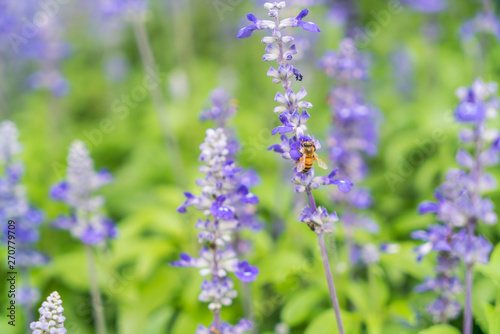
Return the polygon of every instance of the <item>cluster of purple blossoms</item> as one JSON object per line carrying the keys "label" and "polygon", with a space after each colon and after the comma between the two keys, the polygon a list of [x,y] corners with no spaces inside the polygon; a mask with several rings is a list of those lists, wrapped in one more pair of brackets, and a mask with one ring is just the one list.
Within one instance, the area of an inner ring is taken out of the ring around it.
{"label": "cluster of purple blossoms", "polygon": [[59,217],[54,221],[53,225],[58,228],[69,230],[73,237],[80,239],[85,244],[93,245],[101,243],[109,238],[114,238],[117,232],[114,223],[101,212],[101,208],[105,201],[103,196],[96,196],[92,194],[104,185],[109,184],[112,180],[112,176],[107,170],[103,169],[98,172],[94,172],[93,163],[88,150],[82,141],[74,141],[70,147],[67,162],[68,166],[66,179],[62,180],[51,187],[50,191],[50,195],[53,200],[64,202],[69,206],[71,214]]}
{"label": "cluster of purple blossoms", "polygon": [[459,32],[460,36],[465,43],[479,34],[489,34],[493,35],[496,39],[500,41],[500,21],[493,10],[489,1],[485,1],[485,8],[477,13],[474,17],[465,22],[460,28]]}
{"label": "cluster of purple blossoms", "polygon": [[[41,266],[48,262],[48,257],[35,249],[34,245],[38,242],[40,237],[39,230],[40,225],[44,220],[44,213],[40,210],[33,208],[28,201],[25,187],[21,183],[22,176],[24,172],[24,166],[20,161],[16,161],[16,156],[22,152],[22,146],[18,140],[18,130],[15,124],[10,121],[3,121],[0,125],[0,162],[3,166],[4,175],[0,179],[0,218],[4,225],[2,229],[4,240],[9,240],[10,231],[15,233],[16,249],[16,264],[25,275],[29,275],[29,268]],[[29,309],[39,298],[39,291],[27,284],[19,288],[18,295],[18,301]],[[8,224],[7,221],[13,221],[13,224]],[[29,281],[28,277],[25,277],[27,283]]]}
{"label": "cluster of purple blossoms", "polygon": [[[228,150],[227,159],[235,160],[240,147],[234,131],[227,126],[228,121],[234,116],[237,111],[237,105],[235,100],[224,88],[216,88],[210,94],[210,98],[211,104],[209,108],[203,110],[199,116],[202,121],[212,120],[218,128],[223,129],[227,141],[226,146]],[[256,217],[256,209],[254,205],[249,205],[246,203],[236,202],[234,208],[239,221],[239,225],[235,232],[235,237],[232,245],[240,256],[248,252],[250,245],[240,237],[239,232],[245,229],[256,231],[261,229],[261,224]],[[260,179],[257,173],[251,169],[247,170],[243,170],[234,176],[237,180],[237,184],[243,186],[240,191],[248,192],[255,186],[260,183]]]}
{"label": "cluster of purple blossoms", "polygon": [[[300,12],[298,16],[279,20],[279,11],[285,7],[285,2],[267,3],[263,6],[269,10],[269,16],[275,20],[258,20],[254,15],[250,14],[246,17],[254,24],[240,29],[237,38],[247,38],[256,30],[272,30],[272,36],[267,36],[262,39],[262,43],[267,44],[263,61],[277,61],[279,68],[270,67],[267,75],[273,78],[272,82],[283,86],[284,92],[278,92],[275,97],[275,101],[281,105],[274,108],[274,112],[278,114],[282,125],[274,128],[272,134],[281,134],[281,144],[272,145],[269,149],[281,154],[284,159],[294,161],[296,174],[291,179],[296,186],[296,192],[310,192],[322,185],[336,184],[342,192],[348,192],[353,184],[349,180],[336,178],[337,170],[332,171],[328,176],[315,177],[314,168],[297,170],[298,165],[304,164],[303,149],[304,143],[309,143],[313,146],[315,151],[321,148],[319,141],[310,135],[306,134],[307,129],[306,124],[310,116],[306,109],[312,108],[312,103],[303,100],[307,94],[305,88],[301,88],[296,94],[291,86],[293,80],[302,81],[302,74],[289,63],[297,52],[293,36],[282,35],[282,30],[288,27],[300,27],[306,31],[315,32],[320,31],[315,23],[302,21],[309,14],[307,9]],[[330,222],[337,220],[336,213],[328,214],[324,208],[317,208],[306,207],[300,215],[300,221],[305,222],[318,233],[331,230]],[[328,223],[325,227],[322,223]]]}
{"label": "cluster of purple blossoms", "polygon": [[308,14],[308,9],[302,10],[297,16],[280,20],[279,13],[286,5],[284,1],[264,4],[271,20],[260,20],[251,14],[246,15],[252,24],[239,30],[236,38],[245,38],[251,36],[255,30],[270,30],[272,35],[263,37],[262,43],[267,45],[263,57],[263,61],[277,61],[278,69],[271,67],[266,75],[272,77],[273,83],[281,84],[283,91],[276,94],[274,100],[280,105],[274,108],[274,112],[278,114],[281,125],[272,130],[272,135],[281,134],[281,144],[273,145],[267,149],[278,153],[286,160],[292,160],[294,175],[291,182],[296,185],[295,192],[306,192],[310,204],[304,208],[300,214],[299,221],[307,224],[310,229],[316,233],[321,254],[326,279],[339,333],[343,334],[344,330],[337,295],[334,284],[323,234],[331,232],[333,223],[338,220],[336,212],[328,213],[326,208],[317,206],[312,191],[322,185],[337,185],[340,192],[349,192],[353,184],[347,178],[336,178],[338,170],[333,170],[328,176],[315,176],[313,164],[315,160],[321,168],[327,169],[326,163],[315,153],[321,148],[319,141],[312,136],[306,133],[307,129],[306,122],[311,118],[307,110],[312,108],[312,103],[303,100],[307,94],[303,87],[296,93],[292,87],[292,80],[302,81],[303,77],[299,70],[293,67],[290,63],[298,52],[292,36],[282,34],[282,30],[289,27],[301,27],[304,31],[315,32],[321,31],[315,23],[303,21]]}
{"label": "cluster of purple blossoms", "polygon": [[[462,290],[461,280],[453,275],[462,260],[466,268],[466,296],[470,297],[472,282],[472,269],[475,263],[488,263],[492,245],[484,237],[476,234],[476,226],[481,222],[490,226],[498,222],[492,201],[488,197],[483,197],[482,193],[496,189],[497,185],[495,178],[490,174],[484,171],[485,167],[499,164],[500,144],[500,132],[487,128],[486,121],[497,117],[499,102],[495,96],[498,86],[494,83],[485,83],[477,78],[470,88],[462,87],[457,90],[457,95],[460,101],[455,110],[455,117],[458,122],[467,126],[458,133],[461,143],[465,146],[471,146],[471,153],[463,147],[456,154],[456,162],[465,170],[451,169],[446,176],[446,180],[435,192],[436,202],[425,201],[419,207],[419,214],[434,213],[441,224],[431,226],[427,231],[417,231],[412,234],[413,238],[427,241],[417,248],[418,260],[431,251],[438,252],[437,277],[429,279],[416,289],[420,291],[431,290],[440,292],[439,298],[427,308],[437,322],[445,322],[458,316],[461,306],[456,300],[456,294]],[[471,305],[470,300],[466,299],[466,314]]]}
{"label": "cluster of purple blossoms", "polygon": [[[252,323],[244,318],[235,326],[221,322],[221,308],[232,304],[232,300],[237,296],[232,279],[228,275],[232,273],[243,282],[247,283],[255,280],[259,271],[257,267],[252,266],[246,261],[239,261],[238,256],[245,247],[237,240],[237,233],[244,228],[256,229],[261,227],[255,218],[255,206],[258,202],[258,197],[249,191],[258,179],[254,172],[246,172],[235,163],[234,156],[239,146],[226,128],[220,127],[213,129],[207,129],[204,143],[200,145],[199,161],[203,163],[198,170],[206,176],[196,181],[202,193],[198,196],[185,192],[186,200],[177,210],[184,214],[189,206],[194,206],[206,217],[198,220],[195,226],[199,231],[198,240],[202,247],[199,252],[199,257],[195,258],[183,253],[180,260],[173,262],[173,266],[199,268],[202,276],[209,276],[202,282],[199,300],[207,303],[214,316],[213,321],[208,327],[199,324],[196,334],[218,333],[235,334],[247,332],[252,329]],[[223,126],[235,111],[229,95],[221,89],[215,89],[211,95],[213,106],[202,113],[202,119],[210,119]]]}
{"label": "cluster of purple blossoms", "polygon": [[63,313],[64,309],[62,306],[62,301],[60,296],[56,290],[48,296],[46,301],[44,301],[39,309],[40,316],[38,321],[30,323],[30,327],[32,331],[32,334],[43,334],[47,333],[54,334],[66,334],[67,332],[64,326],[64,322],[66,319]]}
{"label": "cluster of purple blossoms", "polygon": [[[63,30],[53,6],[40,6],[39,2],[32,0],[20,2],[7,2],[0,12],[0,28],[6,36],[4,45],[0,45],[0,52],[5,52],[6,55],[17,59],[28,60],[27,66],[34,62],[40,68],[28,76],[26,84],[33,90],[47,89],[55,96],[65,96],[69,90],[68,80],[64,77],[59,68],[60,62],[69,55],[70,48],[63,38]],[[64,9],[57,7],[57,11]]]}
{"label": "cluster of purple blossoms", "polygon": [[[325,56],[320,60],[319,65],[325,72],[329,76],[335,79],[335,86],[329,94],[329,102],[332,112],[333,124],[329,132],[328,143],[330,160],[339,168],[339,174],[358,184],[364,180],[368,173],[368,168],[365,158],[376,155],[379,135],[380,112],[365,101],[361,87],[363,82],[369,77],[367,57],[358,50],[353,40],[349,38],[345,38],[340,42],[339,51],[328,51]],[[358,211],[370,208],[372,201],[369,189],[361,187],[357,187],[347,194],[340,196],[333,192],[333,200],[342,204],[344,208],[342,220],[348,241],[352,263],[354,264],[365,257],[357,256],[360,246],[354,244],[353,239],[355,229],[360,228],[374,234],[379,230],[378,224],[364,214]]]}
{"label": "cluster of purple blossoms", "polygon": [[203,110],[200,115],[200,120],[204,121],[209,120],[213,121],[217,126],[217,127],[224,128],[226,127],[227,123],[230,119],[237,111],[237,106],[234,100],[230,94],[223,88],[220,87],[213,90],[210,94],[210,98],[211,104],[209,108]]}

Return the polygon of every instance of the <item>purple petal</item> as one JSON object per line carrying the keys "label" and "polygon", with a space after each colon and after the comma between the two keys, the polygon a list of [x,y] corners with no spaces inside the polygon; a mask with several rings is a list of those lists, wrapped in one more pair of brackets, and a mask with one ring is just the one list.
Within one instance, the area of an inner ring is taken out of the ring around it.
{"label": "purple petal", "polygon": [[300,122],[303,123],[308,122],[306,121],[310,118],[310,114],[305,110],[303,110],[300,117]]}
{"label": "purple petal", "polygon": [[238,264],[237,269],[235,272],[236,277],[240,279],[243,282],[247,283],[253,281],[257,278],[257,274],[259,273],[259,269],[257,267],[249,265],[248,261],[243,261]]}
{"label": "purple petal", "polygon": [[298,25],[299,26],[303,28],[304,30],[312,32],[320,32],[320,31],[319,27],[315,24],[311,22],[299,22]]}
{"label": "purple petal", "polygon": [[248,20],[253,22],[256,23],[257,23],[258,19],[253,14],[249,13],[248,15],[247,13],[247,18]]}
{"label": "purple petal", "polygon": [[258,28],[254,25],[252,25],[240,29],[237,35],[237,38],[241,38],[240,39],[249,37],[252,35],[253,31],[257,29]]}
{"label": "purple petal", "polygon": [[459,150],[456,155],[456,160],[459,165],[463,167],[469,168],[469,169],[473,168],[473,167],[475,163],[474,159],[470,154],[470,153],[463,149],[459,149]]}
{"label": "purple petal", "polygon": [[437,203],[432,202],[428,201],[423,201],[418,207],[418,213],[421,214],[425,214],[430,212],[435,213],[436,213],[439,207]]}
{"label": "purple petal", "polygon": [[309,12],[308,9],[305,9],[301,11],[296,18],[299,20],[301,20],[308,15]]}
{"label": "purple petal", "polygon": [[58,183],[57,183],[51,187],[50,192],[50,197],[55,200],[64,201],[65,201],[68,195],[70,189],[69,185],[66,181],[62,181]]}
{"label": "purple petal", "polygon": [[331,183],[337,185],[340,191],[345,193],[350,191],[352,186],[354,184],[347,179],[343,179],[341,180],[335,180]]}
{"label": "purple petal", "polygon": [[492,147],[497,150],[500,151],[500,137],[496,139],[493,144]]}
{"label": "purple petal", "polygon": [[255,205],[259,203],[259,200],[257,196],[251,193],[247,194],[242,200],[243,203],[253,204]]}
{"label": "purple petal", "polygon": [[83,243],[91,245],[97,244],[103,241],[106,237],[102,232],[98,231],[94,228],[92,226],[88,226],[84,233],[82,234],[80,238]]}
{"label": "purple petal", "polygon": [[302,153],[298,150],[298,143],[296,142],[292,144],[289,152],[292,159],[296,161],[297,161],[302,157]]}
{"label": "purple petal", "polygon": [[280,153],[284,153],[284,151],[281,146],[282,145],[276,144],[274,145],[273,145],[267,148],[268,151],[272,150],[272,151]]}

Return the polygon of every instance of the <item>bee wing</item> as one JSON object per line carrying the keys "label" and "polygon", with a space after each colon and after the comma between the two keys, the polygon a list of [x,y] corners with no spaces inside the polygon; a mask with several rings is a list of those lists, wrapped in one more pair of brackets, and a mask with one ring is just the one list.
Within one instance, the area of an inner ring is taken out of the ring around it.
{"label": "bee wing", "polygon": [[327,166],[327,165],[324,160],[323,160],[315,153],[314,152],[314,156],[317,162],[319,167],[325,169],[329,168]]}
{"label": "bee wing", "polygon": [[305,159],[304,154],[299,160],[296,168],[299,173],[303,171],[305,167]]}

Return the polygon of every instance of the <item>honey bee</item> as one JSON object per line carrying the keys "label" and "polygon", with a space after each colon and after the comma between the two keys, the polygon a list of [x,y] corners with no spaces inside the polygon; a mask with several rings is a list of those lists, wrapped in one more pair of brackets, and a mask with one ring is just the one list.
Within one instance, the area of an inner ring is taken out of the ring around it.
{"label": "honey bee", "polygon": [[305,141],[301,143],[302,149],[299,151],[302,155],[298,162],[297,168],[297,172],[301,172],[306,173],[312,168],[314,160],[316,160],[320,168],[327,169],[327,165],[316,153],[316,148],[313,141]]}

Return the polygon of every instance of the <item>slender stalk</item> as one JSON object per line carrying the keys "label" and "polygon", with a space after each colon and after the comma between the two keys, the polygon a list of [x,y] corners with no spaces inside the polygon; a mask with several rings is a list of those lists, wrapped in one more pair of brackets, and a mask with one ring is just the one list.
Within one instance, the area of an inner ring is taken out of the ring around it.
{"label": "slender stalk", "polygon": [[[158,84],[151,87],[151,93],[153,102],[159,121],[164,140],[172,165],[172,169],[176,171],[177,176],[173,180],[180,185],[185,181],[183,165],[179,149],[179,146],[171,125],[171,121],[168,116],[165,99],[161,90],[161,85],[158,81]],[[157,69],[155,60],[144,23],[141,18],[133,19],[133,25],[137,44],[143,65],[145,71],[155,76],[159,82],[160,77]]]}
{"label": "slender stalk", "polygon": [[326,250],[323,233],[319,233],[321,234],[317,234],[318,239],[318,243],[321,251],[322,261],[327,281],[330,294],[330,297],[335,314],[338,330],[340,334],[345,334],[339,306],[338,299],[335,288],[332,275],[327,253]]}
{"label": "slender stalk", "polygon": [[[35,321],[34,320],[33,313],[33,307],[31,304],[27,304],[25,305],[24,306],[24,319],[26,331],[29,331],[31,322]],[[25,286],[29,286],[30,284],[30,276],[29,271],[27,267],[21,267],[20,274],[21,272],[21,277]]]}
{"label": "slender stalk", "polygon": [[[219,279],[219,275],[218,274],[219,268],[217,258],[217,245],[214,241],[211,246],[212,253],[213,257],[212,278],[212,282],[218,283]],[[220,308],[213,310],[213,317],[212,328],[215,332],[220,331],[221,319]],[[216,229],[214,235],[214,240],[217,240],[218,236],[218,220],[215,220],[215,227]]]}
{"label": "slender stalk", "polygon": [[97,272],[96,268],[94,255],[92,249],[90,245],[85,245],[88,267],[89,279],[91,291],[92,305],[93,313],[95,321],[95,330],[97,334],[106,334],[107,332],[105,322],[104,308],[99,290],[97,276]]}
{"label": "slender stalk", "polygon": [[[471,172],[472,179],[475,187],[472,194],[472,200],[476,208],[480,205],[480,179],[482,170],[482,166],[480,158],[484,144],[482,138],[485,124],[482,120],[477,126],[475,130],[475,165]],[[471,264],[466,263],[465,278],[465,295],[463,327],[463,334],[472,334],[473,328],[472,302],[473,286],[473,269],[474,263],[469,263]],[[468,221],[466,228],[467,230],[467,247],[466,252],[471,251],[470,247],[472,243],[472,239],[475,233],[475,229],[477,222],[477,218],[473,218]]]}
{"label": "slender stalk", "polygon": [[[253,307],[252,296],[251,284],[249,283],[243,283],[242,286],[242,293],[243,301],[244,313],[246,318],[251,319],[251,318],[254,313]],[[251,332],[253,334],[258,334],[257,328],[253,325]]]}
{"label": "slender stalk", "polygon": [[[326,249],[323,233],[317,233],[318,243],[321,251],[322,261],[329,290],[331,302],[335,313],[338,330],[340,334],[344,334],[345,333],[341,316],[339,304],[334,284],[327,252]],[[314,197],[311,190],[309,189],[306,191],[313,213],[317,208]]]}
{"label": "slender stalk", "polygon": [[472,328],[473,324],[472,317],[472,286],[473,278],[472,269],[472,265],[466,265],[465,280],[465,311],[463,323],[463,334],[472,334]]}

